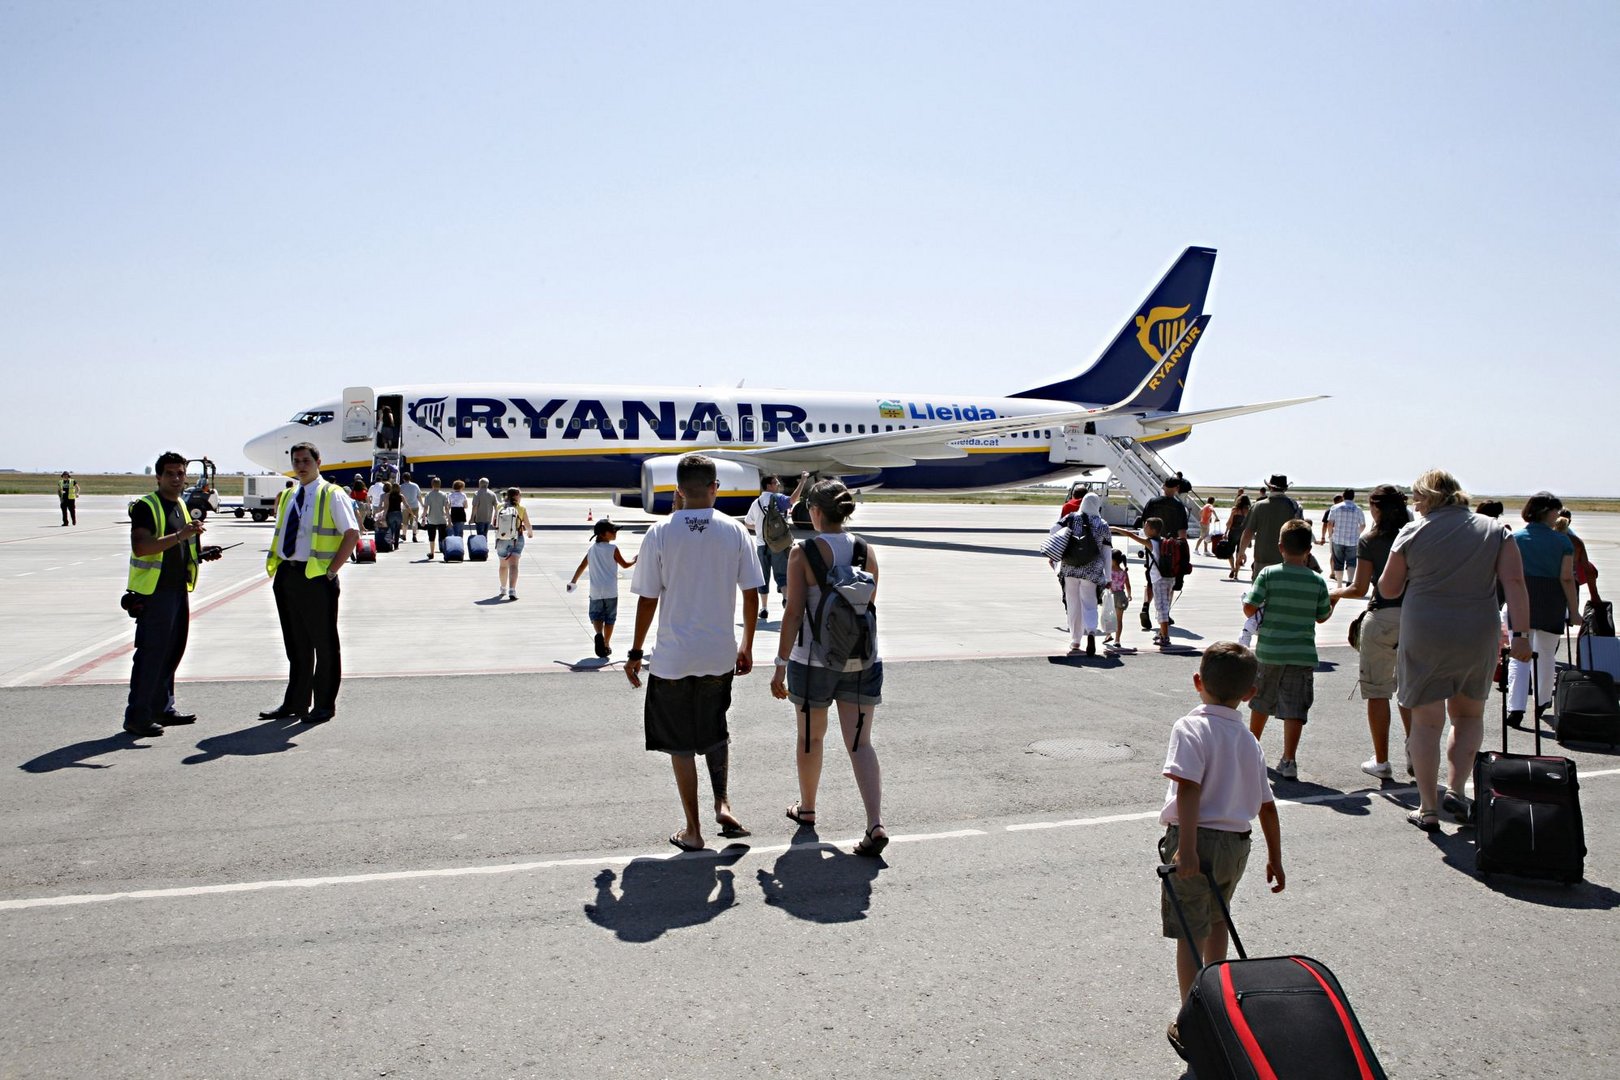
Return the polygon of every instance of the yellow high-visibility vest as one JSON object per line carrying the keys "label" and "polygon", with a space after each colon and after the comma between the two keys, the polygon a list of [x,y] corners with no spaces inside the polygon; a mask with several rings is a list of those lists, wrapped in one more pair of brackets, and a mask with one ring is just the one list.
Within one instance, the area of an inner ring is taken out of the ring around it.
{"label": "yellow high-visibility vest", "polygon": [[[342,544],[343,532],[337,528],[331,505],[332,498],[349,498],[344,490],[329,481],[319,481],[317,487],[311,533],[311,549],[305,575],[312,578],[325,575]],[[283,559],[281,554],[288,511],[303,485],[297,485],[282,490],[278,497],[277,522],[267,558],[267,572],[272,578]]]}
{"label": "yellow high-visibility vest", "polygon": [[[161,574],[165,553],[159,552],[149,556],[139,556],[131,552],[127,589],[143,595],[150,595],[155,593]],[[187,591],[193,591],[197,580],[200,557],[200,541],[194,537],[183,543],[188,574]],[[155,492],[144,497],[140,502],[145,503],[151,510],[155,536],[163,536],[168,518],[161,497]]]}
{"label": "yellow high-visibility vest", "polygon": [[62,481],[59,486],[61,496],[66,499],[72,501],[76,501],[79,496],[79,489],[76,479],[71,479]]}

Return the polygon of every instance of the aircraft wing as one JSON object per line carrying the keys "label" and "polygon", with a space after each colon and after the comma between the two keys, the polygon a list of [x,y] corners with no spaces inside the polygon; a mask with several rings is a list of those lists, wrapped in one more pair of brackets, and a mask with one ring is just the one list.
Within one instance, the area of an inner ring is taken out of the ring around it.
{"label": "aircraft wing", "polygon": [[967,449],[950,444],[968,439],[1003,435],[1040,428],[1057,428],[1117,414],[1119,407],[1074,410],[933,425],[926,427],[845,436],[804,443],[791,443],[748,450],[704,449],[706,456],[752,465],[768,473],[786,473],[804,471],[834,473],[863,473],[874,469],[911,466],[919,461],[967,457]]}
{"label": "aircraft wing", "polygon": [[1314,395],[1306,397],[1279,400],[1231,407],[1193,411],[1166,413],[1159,416],[1141,418],[1140,422],[1143,428],[1162,431],[1172,431],[1198,424],[1281,408],[1323,399],[1330,395]]}

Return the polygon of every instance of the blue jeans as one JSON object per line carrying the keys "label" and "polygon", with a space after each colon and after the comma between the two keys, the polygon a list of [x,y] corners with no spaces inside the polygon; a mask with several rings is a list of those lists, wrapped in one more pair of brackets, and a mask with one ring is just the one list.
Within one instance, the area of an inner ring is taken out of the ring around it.
{"label": "blue jeans", "polygon": [[787,571],[790,548],[774,554],[767,545],[759,545],[758,551],[764,583],[759,591],[762,602],[768,593],[771,580],[774,575],[778,593],[785,597],[787,578]]}
{"label": "blue jeans", "polygon": [[400,543],[404,516],[403,511],[390,511],[386,516],[386,523],[392,544],[397,548]]}

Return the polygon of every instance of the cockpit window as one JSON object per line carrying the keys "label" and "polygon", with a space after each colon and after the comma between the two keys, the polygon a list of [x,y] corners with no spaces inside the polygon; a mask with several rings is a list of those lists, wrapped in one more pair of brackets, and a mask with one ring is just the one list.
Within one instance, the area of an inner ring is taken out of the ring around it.
{"label": "cockpit window", "polygon": [[333,410],[312,410],[297,413],[290,422],[306,426],[315,426],[331,422],[336,417]]}

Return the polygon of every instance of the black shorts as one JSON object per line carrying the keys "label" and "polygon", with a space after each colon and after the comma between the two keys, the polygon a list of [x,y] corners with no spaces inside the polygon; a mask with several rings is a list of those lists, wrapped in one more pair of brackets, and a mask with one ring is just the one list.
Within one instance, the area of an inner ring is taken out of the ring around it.
{"label": "black shorts", "polygon": [[426,524],[424,527],[428,535],[430,546],[437,540],[444,538],[447,533],[448,526],[441,524]]}
{"label": "black shorts", "polygon": [[728,741],[727,713],[730,705],[733,674],[729,672],[721,675],[703,675],[672,679],[649,676],[644,713],[646,749],[678,755],[704,754]]}
{"label": "black shorts", "polygon": [[464,524],[467,522],[467,512],[465,507],[451,507],[451,525]]}

